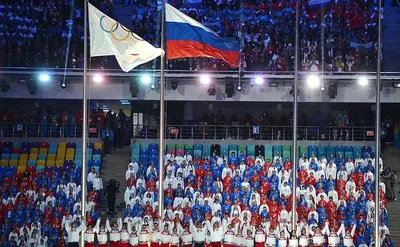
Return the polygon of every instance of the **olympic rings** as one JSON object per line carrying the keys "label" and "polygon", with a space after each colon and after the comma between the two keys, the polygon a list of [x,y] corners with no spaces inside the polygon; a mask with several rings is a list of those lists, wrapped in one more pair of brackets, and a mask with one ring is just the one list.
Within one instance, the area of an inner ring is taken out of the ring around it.
{"label": "olympic rings", "polygon": [[117,38],[114,34],[114,32],[111,32],[111,31],[114,27],[118,25],[117,21],[116,23],[114,23],[111,27],[110,32],[111,35],[115,40],[120,41],[124,41],[128,38],[130,33],[128,32],[126,36],[124,38],[120,39]]}
{"label": "olympic rings", "polygon": [[[114,30],[110,30],[110,31],[107,30],[103,27],[102,22],[103,20],[106,16],[103,15],[100,19],[100,26],[103,31],[109,33],[115,32],[118,28],[119,27],[119,23],[117,21],[117,25],[116,25]],[[113,29],[112,27],[111,29]]]}
{"label": "olympic rings", "polygon": [[[103,19],[107,16],[102,16],[100,19],[100,26],[103,31],[107,33],[111,34],[112,38],[116,40],[117,41],[125,41],[129,36],[129,34],[131,34],[133,38],[134,38],[140,41],[145,41],[133,32],[116,22],[111,26],[110,30],[106,30],[103,26],[102,23]],[[119,26],[120,27],[125,31],[127,32],[127,35],[124,37],[120,39],[115,36],[114,33],[114,32],[118,30]]]}

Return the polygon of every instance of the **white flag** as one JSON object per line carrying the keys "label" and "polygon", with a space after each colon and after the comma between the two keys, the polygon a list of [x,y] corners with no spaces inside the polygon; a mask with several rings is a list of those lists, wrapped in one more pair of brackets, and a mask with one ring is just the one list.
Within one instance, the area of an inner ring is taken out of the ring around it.
{"label": "white flag", "polygon": [[122,70],[128,72],[139,65],[150,61],[164,54],[163,50],[159,48],[156,48],[122,25],[106,15],[91,4],[89,2],[89,19],[90,41],[90,57],[105,56],[115,56]]}

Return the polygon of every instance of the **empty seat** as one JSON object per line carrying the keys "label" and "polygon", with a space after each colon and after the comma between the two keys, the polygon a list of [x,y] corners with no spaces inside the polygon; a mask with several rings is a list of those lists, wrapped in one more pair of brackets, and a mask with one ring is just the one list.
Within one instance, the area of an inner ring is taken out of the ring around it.
{"label": "empty seat", "polygon": [[40,148],[39,150],[39,154],[47,154],[48,153],[48,149],[46,148]]}
{"label": "empty seat", "polygon": [[9,166],[18,166],[18,160],[10,160],[9,162]]}
{"label": "empty seat", "polygon": [[220,152],[221,156],[222,154],[227,158],[230,156],[229,151],[229,146],[227,144],[224,144],[220,145]]}
{"label": "empty seat", "polygon": [[22,154],[19,156],[19,160],[23,160],[27,161],[28,159],[28,154]]}
{"label": "empty seat", "polygon": [[20,154],[21,150],[22,149],[18,148],[13,147],[11,151],[12,154]]}
{"label": "empty seat", "polygon": [[76,148],[76,143],[74,142],[69,142],[66,144],[66,148],[69,149],[69,148],[74,149]]}
{"label": "empty seat", "polygon": [[236,152],[235,153],[238,157],[238,145],[234,144],[232,144],[228,146],[229,155],[233,154],[232,153],[232,152]]}
{"label": "empty seat", "polygon": [[57,159],[55,165],[59,167],[64,165],[64,160],[61,160]]}
{"label": "empty seat", "polygon": [[29,160],[37,160],[38,158],[38,154],[30,154],[29,156]]}
{"label": "empty seat", "polygon": [[255,155],[255,145],[248,145],[247,148],[247,155],[251,155],[253,158]]}
{"label": "empty seat", "polygon": [[[264,154],[265,160],[269,159],[268,160],[272,161],[273,157],[273,146],[271,145],[266,145],[268,146],[264,146],[264,152],[265,156]],[[256,148],[257,150],[257,145]]]}
{"label": "empty seat", "polygon": [[27,166],[27,160],[19,160],[18,162],[18,166]]}
{"label": "empty seat", "polygon": [[30,150],[30,154],[38,154],[39,153],[39,149],[37,148],[31,148]]}
{"label": "empty seat", "polygon": [[48,159],[46,163],[47,166],[53,167],[55,164],[55,160],[51,159],[51,160]]}
{"label": "empty seat", "polygon": [[58,143],[57,148],[60,149],[64,149],[64,151],[67,147],[67,144],[63,142],[59,142],[61,143]]}
{"label": "empty seat", "polygon": [[1,159],[0,162],[0,166],[8,166],[9,164],[9,160],[8,159],[6,160]]}
{"label": "empty seat", "polygon": [[19,154],[11,154],[10,156],[10,160],[19,160]]}
{"label": "empty seat", "polygon": [[28,160],[28,166],[36,166],[37,160]]}
{"label": "empty seat", "polygon": [[38,160],[37,162],[37,166],[45,166],[46,162],[45,160]]}

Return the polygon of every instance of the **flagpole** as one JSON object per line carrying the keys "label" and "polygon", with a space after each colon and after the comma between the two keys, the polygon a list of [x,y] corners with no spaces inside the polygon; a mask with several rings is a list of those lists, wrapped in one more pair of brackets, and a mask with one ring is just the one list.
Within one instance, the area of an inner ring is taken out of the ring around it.
{"label": "flagpole", "polygon": [[[164,112],[165,79],[165,53],[161,55],[160,89],[160,126],[160,130],[159,139],[160,137],[159,146],[159,178],[158,201],[158,215],[161,220],[163,209],[163,188],[164,166],[164,158],[163,160],[164,152]],[[164,38],[165,34],[165,2],[166,1],[162,0],[161,26],[161,49],[165,50]]]}
{"label": "flagpole", "polygon": [[[88,28],[87,24],[88,22],[88,1],[86,0],[84,2],[84,60],[83,83],[83,107],[82,136],[82,167],[81,188],[82,186],[81,194],[81,198],[82,206],[81,204],[82,212],[81,211],[82,220],[86,215],[86,191],[87,193],[86,182],[87,173],[86,166],[86,161],[87,139],[87,82],[88,60],[87,42],[88,36],[87,30]],[[82,231],[80,239],[80,246],[85,246],[84,235],[84,230],[82,227]]]}
{"label": "flagpole", "polygon": [[380,198],[379,187],[380,175],[379,171],[380,149],[380,138],[381,134],[380,130],[381,120],[380,94],[381,84],[381,80],[380,76],[381,72],[381,34],[382,30],[381,17],[382,1],[379,1],[378,14],[378,37],[377,44],[378,42],[377,57],[377,72],[376,77],[377,75],[376,84],[376,119],[375,125],[376,123],[375,136],[375,171],[375,215],[374,219],[375,225],[375,246],[380,246],[379,216],[379,206]]}
{"label": "flagpole", "polygon": [[298,69],[299,47],[299,0],[297,0],[296,5],[295,38],[295,73],[294,77],[293,98],[293,144],[292,150],[293,154],[292,155],[293,159],[292,166],[292,199],[291,208],[292,214],[291,216],[292,230],[295,230],[296,224],[296,195],[297,183],[296,179],[297,163],[297,126],[298,98]]}

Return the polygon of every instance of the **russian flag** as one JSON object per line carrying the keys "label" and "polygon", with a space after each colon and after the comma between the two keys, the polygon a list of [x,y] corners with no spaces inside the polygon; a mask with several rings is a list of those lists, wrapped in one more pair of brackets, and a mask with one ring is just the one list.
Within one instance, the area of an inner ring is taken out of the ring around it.
{"label": "russian flag", "polygon": [[239,50],[239,44],[236,39],[232,38],[221,37],[213,31],[195,20],[184,14],[170,5],[165,3],[167,43],[167,59],[172,59],[192,57],[207,57],[224,60],[228,64],[233,67],[238,67],[240,55]]}

